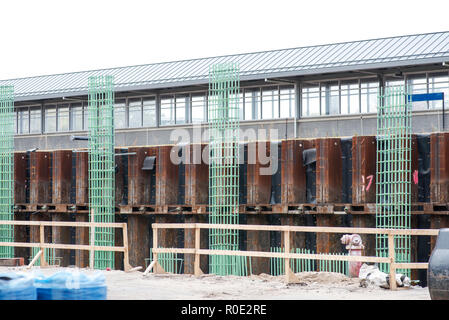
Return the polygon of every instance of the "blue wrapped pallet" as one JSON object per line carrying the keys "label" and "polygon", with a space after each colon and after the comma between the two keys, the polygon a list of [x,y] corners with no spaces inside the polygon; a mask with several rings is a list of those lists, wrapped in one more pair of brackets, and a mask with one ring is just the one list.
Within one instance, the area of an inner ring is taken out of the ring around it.
{"label": "blue wrapped pallet", "polygon": [[37,300],[37,293],[33,277],[28,276],[14,273],[10,272],[11,273],[0,273],[0,300]]}
{"label": "blue wrapped pallet", "polygon": [[107,288],[105,282],[105,275],[101,272],[97,272],[92,275],[87,275],[76,270],[74,271],[62,271],[47,277],[43,276],[37,277],[35,281],[37,289],[37,300],[106,300],[107,296]]}

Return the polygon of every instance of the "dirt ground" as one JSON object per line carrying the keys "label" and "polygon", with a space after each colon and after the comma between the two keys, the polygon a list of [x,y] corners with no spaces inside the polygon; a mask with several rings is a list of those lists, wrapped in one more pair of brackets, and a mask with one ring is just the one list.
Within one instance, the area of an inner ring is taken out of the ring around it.
{"label": "dirt ground", "polygon": [[[139,271],[128,273],[121,271],[100,271],[105,274],[108,291],[108,299],[115,300],[137,300],[144,299],[151,300],[155,299],[164,300],[241,299],[253,300],[274,299],[301,300],[305,299],[316,300],[330,299],[335,300],[387,300],[391,299],[404,300],[430,300],[428,289],[417,286],[408,289],[393,291],[371,286],[366,288],[360,287],[360,280],[349,278],[341,274],[326,272],[305,272],[296,274],[301,282],[297,284],[285,284],[282,277],[276,277],[264,274],[257,276],[244,277],[205,275],[197,278],[191,275],[182,275],[166,274],[158,275],[150,274],[145,276]],[[65,268],[45,268],[33,267],[30,271],[22,267],[0,267],[0,272],[31,272],[38,269],[47,276]],[[80,269],[88,274],[94,272],[88,269]]]}

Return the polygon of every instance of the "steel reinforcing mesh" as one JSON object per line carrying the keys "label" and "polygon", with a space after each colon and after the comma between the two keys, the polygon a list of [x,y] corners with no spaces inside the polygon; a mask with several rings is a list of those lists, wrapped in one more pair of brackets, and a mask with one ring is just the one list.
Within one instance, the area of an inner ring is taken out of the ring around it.
{"label": "steel reinforcing mesh", "polygon": [[[406,87],[402,86],[388,86],[380,89],[378,97],[377,122],[377,151],[376,168],[377,172],[376,187],[376,227],[380,228],[403,229],[410,229],[411,219],[410,215],[411,201],[411,98]],[[410,235],[405,235],[395,236],[395,254],[397,262],[410,262]],[[388,235],[376,235],[376,256],[388,257]],[[389,264],[380,264],[381,271],[389,272]],[[397,271],[410,276],[410,269],[401,269]]]}
{"label": "steel reinforcing mesh", "polygon": [[[114,144],[114,112],[113,108],[114,104],[114,88],[112,76],[95,76],[89,77],[88,106],[89,156],[89,220],[95,222],[103,223],[114,222],[115,218],[115,167]],[[106,246],[114,246],[115,233],[113,228],[99,227],[94,227],[95,241],[95,245]],[[114,268],[114,252],[100,251],[95,251],[94,260],[94,268],[99,269]]]}
{"label": "steel reinforcing mesh", "polygon": [[[209,71],[209,107],[208,111],[209,127],[209,222],[213,224],[239,224],[239,98],[240,88],[239,67],[237,63],[229,62],[210,66]],[[209,273],[221,275],[246,275],[246,257],[210,255]],[[238,250],[239,239],[238,230],[227,230],[209,229],[209,248],[215,250]]]}
{"label": "steel reinforcing mesh", "polygon": [[[0,220],[14,220],[14,213],[13,209],[14,205],[14,119],[15,115],[14,110],[14,86],[0,86],[0,174]],[[0,242],[14,242],[14,229],[13,225],[0,225]],[[14,248],[7,246],[0,246],[0,258],[10,258],[14,257]]]}

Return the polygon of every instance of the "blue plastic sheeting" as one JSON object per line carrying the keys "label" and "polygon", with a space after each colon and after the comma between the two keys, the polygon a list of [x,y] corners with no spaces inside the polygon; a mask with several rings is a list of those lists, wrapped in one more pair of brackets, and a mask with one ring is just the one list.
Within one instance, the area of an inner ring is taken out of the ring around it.
{"label": "blue plastic sheeting", "polygon": [[74,271],[62,271],[47,277],[41,275],[37,277],[35,281],[37,289],[37,300],[106,300],[107,296],[107,288],[105,282],[105,275],[101,272],[97,272],[92,275],[87,275],[76,270]]}
{"label": "blue plastic sheeting", "polygon": [[415,94],[411,95],[411,102],[425,101],[444,100],[444,94],[443,92],[439,92],[439,93],[420,94]]}
{"label": "blue plastic sheeting", "polygon": [[0,273],[0,300],[37,300],[37,291],[34,285],[34,281],[33,277],[28,276],[19,274],[11,273]]}

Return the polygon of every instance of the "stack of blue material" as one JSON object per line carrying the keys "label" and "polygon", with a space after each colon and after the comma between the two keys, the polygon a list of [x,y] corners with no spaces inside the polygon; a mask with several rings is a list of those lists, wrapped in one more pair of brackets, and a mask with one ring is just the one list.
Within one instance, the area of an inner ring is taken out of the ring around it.
{"label": "stack of blue material", "polygon": [[76,269],[73,271],[62,271],[47,277],[40,275],[35,280],[35,284],[37,288],[37,300],[106,300],[107,296],[107,288],[105,282],[105,275],[101,272],[97,272],[89,276],[80,272]]}
{"label": "stack of blue material", "polygon": [[37,300],[37,293],[36,288],[34,285],[34,278],[30,276],[10,272],[8,273],[0,273],[0,300]]}

